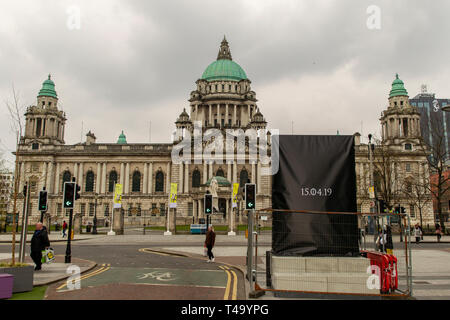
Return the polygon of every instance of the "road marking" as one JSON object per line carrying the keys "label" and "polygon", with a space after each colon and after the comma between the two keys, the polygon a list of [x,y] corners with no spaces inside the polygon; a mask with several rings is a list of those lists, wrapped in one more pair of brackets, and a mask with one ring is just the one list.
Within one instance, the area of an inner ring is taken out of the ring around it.
{"label": "road marking", "polygon": [[182,255],[180,255],[173,253],[174,254],[162,252],[157,251],[147,248],[142,248],[138,250],[140,252],[154,254],[162,255],[163,256],[180,257],[185,257]]}
{"label": "road marking", "polygon": [[[98,269],[87,274],[80,276],[80,278],[76,280],[79,281],[86,279],[104,272],[110,269],[110,264],[102,264],[102,266]],[[67,286],[67,280],[65,283],[56,289],[57,290],[59,290]]]}
{"label": "road marking", "polygon": [[218,267],[223,270],[227,273],[227,285],[225,290],[224,299],[224,300],[228,300],[229,296],[231,281],[231,276],[230,272],[223,267],[221,266]]}
{"label": "road marking", "polygon": [[237,296],[237,276],[235,272],[227,266],[224,266],[225,269],[230,270],[230,271],[233,275],[233,280],[234,278],[233,284],[233,288],[231,300],[236,300]]}

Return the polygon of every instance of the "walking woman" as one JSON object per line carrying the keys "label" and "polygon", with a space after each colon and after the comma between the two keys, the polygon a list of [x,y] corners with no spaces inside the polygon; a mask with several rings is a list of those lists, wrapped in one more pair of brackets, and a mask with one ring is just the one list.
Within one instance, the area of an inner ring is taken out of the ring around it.
{"label": "walking woman", "polygon": [[205,244],[208,251],[207,252],[208,258],[207,262],[214,262],[214,256],[212,252],[212,248],[213,248],[215,243],[215,239],[216,235],[215,234],[214,229],[211,225],[207,230]]}

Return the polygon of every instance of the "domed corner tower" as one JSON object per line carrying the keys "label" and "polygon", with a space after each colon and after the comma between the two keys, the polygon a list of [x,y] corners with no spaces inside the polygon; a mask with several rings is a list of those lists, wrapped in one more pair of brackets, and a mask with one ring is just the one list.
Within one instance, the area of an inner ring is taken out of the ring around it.
{"label": "domed corner tower", "polygon": [[63,111],[58,110],[58,97],[55,88],[55,83],[51,80],[51,76],[49,73],[48,79],[44,81],[42,87],[37,96],[37,105],[28,107],[25,114],[25,129],[24,136],[21,137],[21,145],[32,149],[33,150],[39,150],[44,146],[64,144],[64,131],[66,119]]}
{"label": "domed corner tower", "polygon": [[393,82],[388,101],[389,101],[388,109],[383,111],[380,118],[382,129],[382,141],[387,145],[396,145],[403,150],[413,150],[415,145],[419,145],[421,136],[420,125],[420,113],[417,108],[410,104],[407,90],[405,89],[404,82],[399,77],[396,73],[396,78]]}
{"label": "domed corner tower", "polygon": [[185,108],[184,108],[182,113],[179,116],[176,122],[175,121],[176,127],[176,132],[175,141],[173,142],[178,142],[182,140],[185,136],[186,129],[187,130],[192,133],[193,127],[193,126],[188,114]]}
{"label": "domed corner tower", "polygon": [[204,129],[212,128],[227,129],[250,128],[252,119],[257,110],[257,101],[255,92],[251,90],[251,83],[242,67],[232,60],[231,52],[225,36],[220,46],[216,61],[207,66],[200,79],[196,81],[197,86],[196,90],[192,91],[189,101],[191,109],[190,112],[190,118],[193,123],[197,121],[201,123]]}

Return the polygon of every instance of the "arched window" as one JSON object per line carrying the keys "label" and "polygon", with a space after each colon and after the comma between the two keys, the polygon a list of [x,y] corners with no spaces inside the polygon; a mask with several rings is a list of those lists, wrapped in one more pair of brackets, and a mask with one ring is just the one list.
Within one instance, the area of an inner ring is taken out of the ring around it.
{"label": "arched window", "polygon": [[66,171],[63,173],[62,180],[62,189],[61,189],[63,192],[64,188],[64,183],[66,182],[70,182],[71,180],[71,175],[70,171]]}
{"label": "arched window", "polygon": [[240,173],[240,187],[244,187],[248,180],[248,173],[246,169],[242,169]]}
{"label": "arched window", "polygon": [[116,182],[117,184],[117,178],[118,176],[116,171],[111,171],[109,175],[109,184],[108,191],[110,192],[114,192],[114,186]]}
{"label": "arched window", "polygon": [[192,178],[192,187],[194,188],[196,188],[200,187],[200,182],[201,178],[200,171],[196,169],[196,170],[193,171]]}
{"label": "arched window", "polygon": [[140,187],[141,175],[139,171],[135,171],[133,174],[132,181],[132,192],[140,192]]}
{"label": "arched window", "polygon": [[93,192],[94,190],[94,173],[92,171],[88,171],[86,175],[85,190],[87,192]]}
{"label": "arched window", "polygon": [[216,176],[224,177],[224,171],[222,169],[218,169],[216,173]]}
{"label": "arched window", "polygon": [[158,171],[156,174],[155,179],[155,192],[164,192],[164,175],[162,171]]}

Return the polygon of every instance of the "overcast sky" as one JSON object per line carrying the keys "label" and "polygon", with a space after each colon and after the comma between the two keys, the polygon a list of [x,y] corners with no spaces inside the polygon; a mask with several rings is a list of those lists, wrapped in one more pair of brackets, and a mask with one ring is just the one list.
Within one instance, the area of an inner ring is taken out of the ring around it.
{"label": "overcast sky", "polygon": [[[59,107],[66,112],[65,142],[70,145],[86,139],[85,134],[90,130],[97,136],[97,142],[114,143],[123,129],[129,143],[146,143],[150,141],[150,122],[151,126],[151,142],[169,142],[176,118],[190,104],[187,100],[206,67],[216,59],[221,39],[226,35],[233,58],[245,71],[257,96],[259,107],[270,127],[279,129],[283,134],[297,134],[352,134],[358,131],[365,136],[369,133],[380,135],[379,116],[386,107],[391,84],[398,72],[412,98],[424,83],[439,98],[450,98],[450,42],[448,37],[450,29],[450,0],[327,1],[234,0],[141,1],[107,0],[101,1],[20,0],[2,2],[0,6],[0,145],[10,166],[14,158],[9,154],[15,149],[15,137],[4,101],[12,99],[12,85],[17,90],[23,107],[36,104],[36,95],[50,72],[59,98]],[[373,4],[380,9],[380,29],[368,28],[367,22],[376,23],[374,11],[366,12]],[[78,9],[80,14],[78,30],[76,15]]]}

